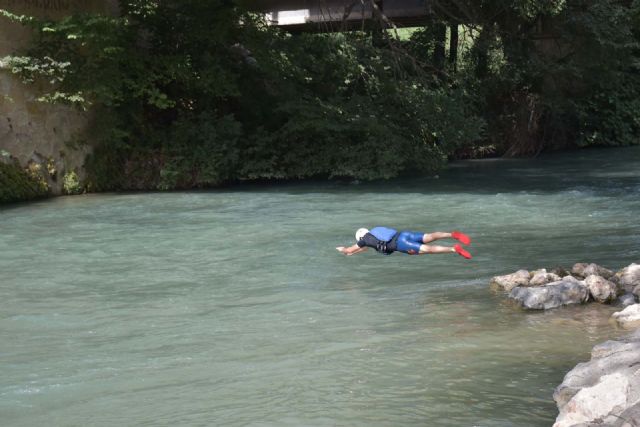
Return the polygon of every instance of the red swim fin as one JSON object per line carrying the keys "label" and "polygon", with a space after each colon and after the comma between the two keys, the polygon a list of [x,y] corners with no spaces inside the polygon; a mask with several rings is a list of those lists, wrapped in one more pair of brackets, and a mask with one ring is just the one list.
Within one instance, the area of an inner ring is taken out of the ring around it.
{"label": "red swim fin", "polygon": [[469,245],[471,242],[471,238],[467,235],[459,231],[453,231],[451,234],[452,237],[457,240],[466,245]]}
{"label": "red swim fin", "polygon": [[457,243],[454,247],[455,251],[461,256],[467,259],[471,259],[472,257],[470,253],[464,249],[458,244]]}

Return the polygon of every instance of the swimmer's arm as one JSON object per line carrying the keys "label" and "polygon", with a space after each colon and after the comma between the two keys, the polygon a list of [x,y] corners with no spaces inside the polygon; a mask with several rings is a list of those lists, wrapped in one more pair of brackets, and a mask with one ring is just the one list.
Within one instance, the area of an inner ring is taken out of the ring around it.
{"label": "swimmer's arm", "polygon": [[338,251],[348,256],[363,252],[367,250],[367,247],[360,247],[356,244],[349,247],[343,247],[341,246],[336,248]]}

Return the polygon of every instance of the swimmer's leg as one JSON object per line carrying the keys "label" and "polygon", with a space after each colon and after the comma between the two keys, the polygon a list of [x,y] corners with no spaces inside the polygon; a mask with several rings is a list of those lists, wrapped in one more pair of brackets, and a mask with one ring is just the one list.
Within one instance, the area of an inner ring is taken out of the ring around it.
{"label": "swimmer's leg", "polygon": [[419,254],[427,254],[450,253],[454,253],[456,252],[454,248],[455,247],[443,246],[431,245],[422,244],[420,247]]}
{"label": "swimmer's leg", "polygon": [[454,247],[442,246],[431,245],[427,245],[423,244],[420,248],[419,254],[427,254],[450,253],[456,253],[463,257],[467,259],[471,259],[472,257],[470,253],[464,249],[458,244],[454,245]]}
{"label": "swimmer's leg", "polygon": [[423,235],[422,239],[422,243],[429,243],[436,240],[453,237],[451,233],[443,232],[435,232],[431,233],[427,233]]}
{"label": "swimmer's leg", "polygon": [[447,238],[453,238],[457,240],[466,245],[470,244],[471,240],[469,236],[459,231],[454,231],[450,233],[446,232],[436,232],[423,234],[422,243],[429,243],[436,240]]}

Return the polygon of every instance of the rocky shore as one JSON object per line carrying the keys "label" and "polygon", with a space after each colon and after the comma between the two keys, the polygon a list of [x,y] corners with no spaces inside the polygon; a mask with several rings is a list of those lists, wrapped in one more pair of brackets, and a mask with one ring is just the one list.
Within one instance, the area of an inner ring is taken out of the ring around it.
{"label": "rocky shore", "polygon": [[607,268],[595,264],[577,263],[569,271],[559,266],[548,270],[544,268],[532,271],[522,270],[506,275],[493,277],[490,283],[492,289],[508,292],[508,297],[526,309],[543,310],[554,308],[564,305],[587,303],[591,301],[601,303],[615,303],[626,306],[637,303],[640,292],[640,264],[632,264],[615,273]]}
{"label": "rocky shore", "polygon": [[556,388],[553,396],[560,412],[553,427],[586,426],[608,426],[625,427],[640,426],[640,330],[636,330],[633,334],[616,341],[607,341],[594,347],[591,353],[591,361],[584,363],[580,363],[565,376],[561,385]]}
{"label": "rocky shore", "polygon": [[553,396],[560,412],[553,427],[569,427],[608,426],[625,427],[640,426],[640,328],[640,305],[638,301],[640,294],[640,264],[632,264],[616,272],[595,264],[577,263],[569,270],[559,267],[532,271],[522,270],[506,275],[493,277],[490,284],[492,289],[506,292],[509,299],[527,310],[546,310],[566,305],[592,302],[617,305],[622,310],[613,314],[612,318],[618,325],[636,331],[616,341],[607,341],[594,347],[589,362],[580,363],[565,376],[563,381],[556,389]]}

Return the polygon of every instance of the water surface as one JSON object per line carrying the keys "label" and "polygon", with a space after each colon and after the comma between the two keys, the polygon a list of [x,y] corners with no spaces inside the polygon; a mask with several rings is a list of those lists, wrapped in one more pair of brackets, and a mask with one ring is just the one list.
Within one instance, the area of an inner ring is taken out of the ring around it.
{"label": "water surface", "polygon": [[[432,177],[363,184],[334,183],[244,187],[206,192],[75,196],[0,209],[0,417],[3,426],[82,425],[363,426],[549,426],[558,414],[551,394],[569,368],[586,359],[594,344],[624,334],[607,320],[615,308],[593,304],[538,313],[522,311],[487,290],[490,277],[524,268],[530,269],[590,261],[615,269],[640,260],[640,152],[638,148],[573,152],[530,160],[457,162],[437,179]],[[345,258],[334,250],[336,245],[351,245],[356,228],[379,224],[424,231],[462,229],[474,237],[470,262],[455,255],[408,256],[367,253]]]}

